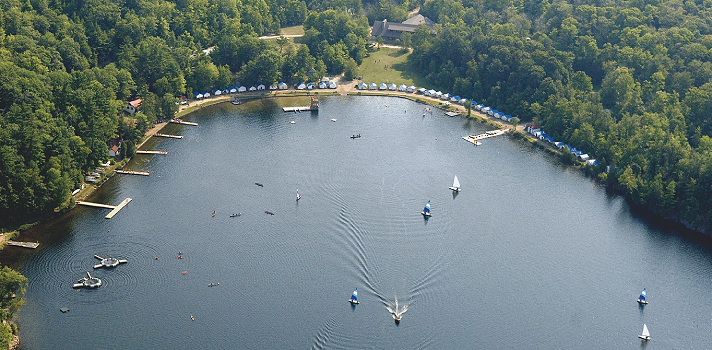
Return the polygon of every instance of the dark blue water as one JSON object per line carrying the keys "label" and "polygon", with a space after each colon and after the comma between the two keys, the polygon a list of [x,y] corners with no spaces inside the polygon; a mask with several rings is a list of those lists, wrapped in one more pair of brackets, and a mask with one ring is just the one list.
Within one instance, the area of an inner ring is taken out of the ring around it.
{"label": "dark blue water", "polygon": [[[67,215],[27,232],[18,239],[41,241],[40,249],[31,251],[10,247],[3,252],[3,260],[20,259],[15,265],[30,280],[25,305],[19,315],[23,349],[82,348],[177,349],[712,349],[712,251],[709,238],[651,223],[630,211],[625,202],[573,169],[562,166],[544,152],[505,136],[489,139],[477,148],[460,137],[489,130],[480,123],[445,116],[440,110],[422,117],[423,106],[405,99],[378,97],[330,97],[321,99],[321,110],[317,113],[283,113],[272,99],[235,106],[227,104],[206,108],[192,118],[200,127],[171,125],[163,132],[184,135],[184,139],[153,140],[143,148],[169,151],[167,156],[137,156],[128,168],[151,171],[150,177],[117,175],[91,197],[91,201],[117,204],[128,196],[134,200],[112,220],[103,219],[108,210],[78,207]],[[105,281],[98,290],[73,290],[70,285],[89,271]],[[130,260],[112,270],[93,270],[94,254]],[[396,301],[410,306],[397,326],[388,310]],[[448,188],[457,174],[464,191],[455,197]],[[642,288],[647,288],[649,304],[642,309],[635,301]],[[653,338],[646,345],[637,338],[646,322]],[[426,221],[419,212],[430,199],[433,217]],[[347,301],[357,287],[361,304],[352,308]],[[286,101],[291,106],[308,101]],[[303,199],[295,201],[297,187]]]}

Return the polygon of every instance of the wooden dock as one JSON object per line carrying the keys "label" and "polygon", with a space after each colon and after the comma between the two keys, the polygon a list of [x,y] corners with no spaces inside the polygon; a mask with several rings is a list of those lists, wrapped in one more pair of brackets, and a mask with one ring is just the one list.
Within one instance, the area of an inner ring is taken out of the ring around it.
{"label": "wooden dock", "polygon": [[158,133],[156,133],[155,136],[159,137],[174,138],[179,139],[181,139],[185,136],[179,135],[173,135]]}
{"label": "wooden dock", "polygon": [[76,204],[95,207],[103,208],[112,209],[105,217],[107,219],[111,219],[133,199],[131,198],[127,198],[116,206],[112,205],[97,203],[82,201],[77,201]]}
{"label": "wooden dock", "polygon": [[319,110],[317,109],[313,109],[309,106],[299,106],[295,107],[283,107],[283,111],[286,112],[297,112],[306,111]]}
{"label": "wooden dock", "polygon": [[311,99],[310,106],[285,107],[283,107],[283,111],[286,112],[291,112],[312,111],[318,111],[319,107],[319,101],[318,96],[312,96]]}
{"label": "wooden dock", "polygon": [[136,153],[139,154],[160,154],[164,155],[167,154],[167,151],[159,151],[141,150],[137,150]]}
{"label": "wooden dock", "polygon": [[192,122],[184,121],[180,119],[174,119],[176,118],[170,120],[172,121],[170,122],[185,125],[195,126],[199,126],[199,124],[194,122]]}
{"label": "wooden dock", "polygon": [[7,245],[17,246],[27,248],[34,249],[38,247],[39,245],[39,243],[33,242],[23,242],[9,241],[9,240],[5,243],[7,243]]}
{"label": "wooden dock", "polygon": [[125,174],[138,175],[149,176],[150,174],[150,172],[131,171],[127,170],[115,170],[116,173]]}
{"label": "wooden dock", "polygon": [[511,131],[511,129],[499,129],[497,130],[489,131],[481,134],[475,135],[465,136],[461,138],[463,139],[476,145],[476,146],[480,146],[482,143],[478,141],[485,139],[497,136],[503,135]]}
{"label": "wooden dock", "polygon": [[97,203],[82,201],[76,201],[76,204],[81,205],[96,207],[101,208],[113,209],[117,207],[113,205],[112,205]]}
{"label": "wooden dock", "polygon": [[118,205],[110,212],[104,217],[107,219],[111,219],[133,199],[131,198],[127,198]]}

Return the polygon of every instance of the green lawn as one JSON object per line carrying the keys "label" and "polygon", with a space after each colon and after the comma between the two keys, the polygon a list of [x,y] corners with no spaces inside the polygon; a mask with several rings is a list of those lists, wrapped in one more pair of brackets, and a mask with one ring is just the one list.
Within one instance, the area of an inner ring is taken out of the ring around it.
{"label": "green lawn", "polygon": [[281,34],[284,35],[304,35],[304,31],[303,26],[300,25],[298,26],[287,27],[281,28]]}
{"label": "green lawn", "polygon": [[407,64],[407,59],[410,53],[406,53],[394,48],[382,48],[368,54],[359,68],[359,75],[363,77],[363,81],[367,83],[373,82],[379,84],[383,82],[387,83],[404,84],[408,86],[413,85],[418,87],[428,85],[422,76],[410,71]]}

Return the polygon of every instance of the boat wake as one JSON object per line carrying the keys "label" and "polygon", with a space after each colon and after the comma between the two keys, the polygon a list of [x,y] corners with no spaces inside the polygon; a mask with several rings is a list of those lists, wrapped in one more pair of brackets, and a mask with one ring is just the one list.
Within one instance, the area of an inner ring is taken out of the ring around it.
{"label": "boat wake", "polygon": [[410,303],[407,304],[402,306],[399,306],[398,300],[396,295],[395,300],[395,304],[393,305],[386,305],[386,309],[390,312],[393,318],[397,324],[399,323],[403,315],[408,309]]}

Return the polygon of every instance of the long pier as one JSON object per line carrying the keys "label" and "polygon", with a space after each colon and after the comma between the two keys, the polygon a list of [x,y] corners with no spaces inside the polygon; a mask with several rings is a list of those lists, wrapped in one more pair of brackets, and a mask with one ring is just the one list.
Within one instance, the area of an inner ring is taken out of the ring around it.
{"label": "long pier", "polygon": [[150,172],[131,171],[127,170],[115,170],[116,173],[125,174],[138,175],[149,176],[150,174]]}
{"label": "long pier", "polygon": [[130,202],[132,201],[132,198],[127,198],[120,203],[120,204],[115,206],[106,204],[97,203],[82,201],[77,201],[76,204],[95,207],[102,208],[113,209],[104,217],[107,219],[111,219],[122,209]]}
{"label": "long pier", "polygon": [[500,129],[491,131],[479,134],[461,137],[465,140],[478,146],[482,145],[482,143],[478,141],[485,139],[498,136],[503,135],[511,131],[511,129]]}
{"label": "long pier", "polygon": [[158,137],[174,138],[179,139],[183,139],[184,136],[180,135],[173,135],[158,133],[153,134]]}
{"label": "long pier", "polygon": [[136,153],[139,154],[160,154],[164,155],[167,154],[167,151],[159,151],[141,150],[137,150]]}
{"label": "long pier", "polygon": [[307,111],[318,110],[318,108],[315,109],[310,106],[299,106],[295,107],[283,107],[283,111],[286,112],[296,112]]}
{"label": "long pier", "polygon": [[25,242],[9,241],[9,240],[5,243],[7,243],[7,245],[17,246],[27,248],[34,249],[38,247],[39,245],[39,243],[33,242]]}
{"label": "long pier", "polygon": [[193,122],[184,121],[180,119],[174,119],[176,118],[170,120],[172,121],[170,122],[174,123],[186,125],[196,126],[200,126],[198,125],[200,124]]}

